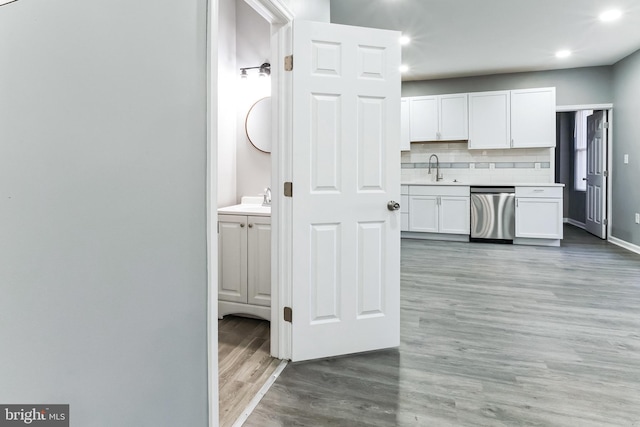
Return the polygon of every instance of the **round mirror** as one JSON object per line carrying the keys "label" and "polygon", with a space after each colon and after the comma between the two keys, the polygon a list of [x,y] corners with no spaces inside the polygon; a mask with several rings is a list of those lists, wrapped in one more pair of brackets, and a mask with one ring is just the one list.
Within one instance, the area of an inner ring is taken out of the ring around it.
{"label": "round mirror", "polygon": [[271,97],[266,97],[259,100],[250,108],[245,121],[245,128],[247,136],[252,145],[259,150],[266,153],[271,153]]}

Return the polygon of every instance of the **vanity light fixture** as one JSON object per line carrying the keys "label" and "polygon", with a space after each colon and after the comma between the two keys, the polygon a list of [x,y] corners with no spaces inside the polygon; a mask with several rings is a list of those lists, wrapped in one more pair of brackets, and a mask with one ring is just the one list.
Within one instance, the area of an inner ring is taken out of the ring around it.
{"label": "vanity light fixture", "polygon": [[569,57],[571,55],[571,51],[569,50],[561,50],[557,52],[556,52],[555,56],[560,59]]}
{"label": "vanity light fixture", "polygon": [[259,66],[253,67],[248,67],[240,68],[240,76],[243,80],[244,79],[248,78],[248,75],[247,70],[256,69],[260,70],[258,72],[259,77],[263,77],[270,76],[271,72],[270,67],[270,63],[266,62]]}
{"label": "vanity light fixture", "polygon": [[622,16],[622,11],[618,9],[613,9],[602,12],[599,16],[599,19],[603,22],[609,22],[614,21],[618,19]]}
{"label": "vanity light fixture", "polygon": [[405,73],[409,71],[409,66],[405,64],[401,64],[403,65],[400,65],[399,70],[401,73]]}

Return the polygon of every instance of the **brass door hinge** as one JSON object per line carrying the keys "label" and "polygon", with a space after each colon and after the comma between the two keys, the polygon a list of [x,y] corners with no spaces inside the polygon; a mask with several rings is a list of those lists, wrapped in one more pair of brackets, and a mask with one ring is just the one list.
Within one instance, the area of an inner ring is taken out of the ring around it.
{"label": "brass door hinge", "polygon": [[284,67],[285,71],[292,71],[293,69],[293,55],[289,55],[284,57]]}
{"label": "brass door hinge", "polygon": [[604,225],[608,225],[609,221],[608,223],[608,219],[605,218],[603,221]]}
{"label": "brass door hinge", "polygon": [[287,197],[292,197],[293,190],[292,186],[292,182],[285,182],[284,185],[284,196]]}
{"label": "brass door hinge", "polygon": [[284,307],[284,321],[291,323],[292,323],[292,308],[290,307]]}

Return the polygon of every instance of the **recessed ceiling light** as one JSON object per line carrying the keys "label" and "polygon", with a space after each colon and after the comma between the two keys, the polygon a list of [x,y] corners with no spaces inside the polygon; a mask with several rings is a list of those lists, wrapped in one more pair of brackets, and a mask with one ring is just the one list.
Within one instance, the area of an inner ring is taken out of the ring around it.
{"label": "recessed ceiling light", "polygon": [[405,73],[409,71],[409,66],[405,64],[401,64],[403,65],[400,65],[399,69],[401,73]]}
{"label": "recessed ceiling light", "polygon": [[401,36],[399,40],[401,45],[407,45],[411,42],[411,38],[408,36],[405,35]]}
{"label": "recessed ceiling light", "polygon": [[556,52],[555,56],[558,58],[565,58],[570,56],[571,55],[571,51],[569,50],[561,50],[557,52]]}
{"label": "recessed ceiling light", "polygon": [[604,22],[610,22],[618,19],[622,16],[622,12],[618,9],[613,9],[605,11],[599,15],[599,19]]}

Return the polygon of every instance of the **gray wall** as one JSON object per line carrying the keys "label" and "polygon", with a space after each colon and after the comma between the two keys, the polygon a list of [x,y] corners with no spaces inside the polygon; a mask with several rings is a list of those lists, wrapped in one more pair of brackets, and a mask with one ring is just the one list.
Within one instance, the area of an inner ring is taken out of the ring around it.
{"label": "gray wall", "polygon": [[22,0],[0,7],[0,285],[0,403],[70,403],[72,426],[207,426],[206,245],[205,208],[206,102],[206,0],[153,1]]}
{"label": "gray wall", "polygon": [[556,181],[565,184],[564,191],[564,217],[569,218],[584,224],[586,220],[586,191],[575,191],[575,142],[574,138],[575,118],[575,112],[564,112],[562,113],[557,113],[557,126],[558,130],[557,135],[556,158]]}
{"label": "gray wall", "polygon": [[591,67],[584,68],[504,74],[448,79],[402,82],[402,96],[434,95],[438,94],[500,90],[556,86],[556,105],[568,105],[602,103],[613,103],[611,67]]}
{"label": "gray wall", "polygon": [[[613,193],[613,225],[611,235],[636,245],[640,245],[640,225],[636,224],[634,219],[635,213],[640,212],[640,192],[637,187],[640,180],[640,122],[639,118],[640,110],[640,50],[613,66],[614,90],[613,144],[613,173],[612,177]],[[629,154],[629,164],[623,164],[623,154]]]}

